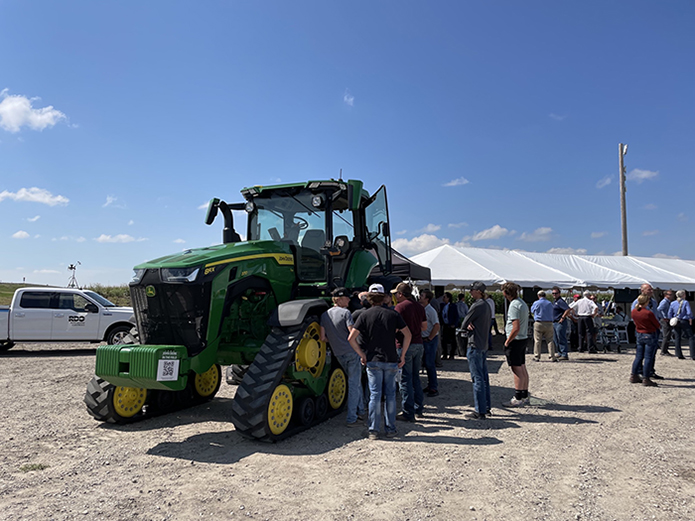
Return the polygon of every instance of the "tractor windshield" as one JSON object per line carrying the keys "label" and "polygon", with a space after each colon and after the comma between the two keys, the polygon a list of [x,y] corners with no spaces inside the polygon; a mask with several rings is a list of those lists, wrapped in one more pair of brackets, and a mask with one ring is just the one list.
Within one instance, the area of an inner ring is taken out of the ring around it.
{"label": "tractor windshield", "polygon": [[249,227],[249,240],[269,240],[290,242],[295,245],[307,247],[317,251],[324,245],[326,238],[326,232],[325,211],[312,207],[312,200],[313,194],[309,192],[301,192],[296,194],[291,194],[284,191],[272,192],[268,197],[258,197],[253,200],[257,210],[250,216]]}

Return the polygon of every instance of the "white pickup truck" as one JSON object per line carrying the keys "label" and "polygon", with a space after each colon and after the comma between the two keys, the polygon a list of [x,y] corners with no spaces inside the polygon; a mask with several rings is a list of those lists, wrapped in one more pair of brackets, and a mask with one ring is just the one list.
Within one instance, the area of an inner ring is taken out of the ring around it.
{"label": "white pickup truck", "polygon": [[9,349],[17,342],[98,342],[105,341],[109,344],[119,344],[135,325],[133,309],[129,307],[118,307],[102,296],[92,291],[67,288],[23,288],[16,290],[10,307],[0,305],[0,352]]}

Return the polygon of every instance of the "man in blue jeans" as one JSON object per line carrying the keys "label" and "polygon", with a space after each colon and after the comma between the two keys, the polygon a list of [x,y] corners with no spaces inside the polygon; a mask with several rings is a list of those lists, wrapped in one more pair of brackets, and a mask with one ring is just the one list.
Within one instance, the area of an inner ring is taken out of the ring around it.
{"label": "man in blue jeans", "polygon": [[490,413],[491,403],[489,377],[486,358],[488,347],[488,337],[491,325],[491,312],[490,307],[485,300],[486,285],[481,282],[474,282],[470,288],[471,295],[475,301],[464,319],[461,327],[469,331],[467,356],[473,384],[475,411],[464,416],[469,419],[482,420]]}
{"label": "man in blue jeans", "polygon": [[553,318],[554,342],[559,354],[558,360],[569,360],[567,339],[568,317],[571,312],[569,306],[562,297],[560,288],[555,285],[552,289],[552,293],[554,301],[553,306]]}
{"label": "man in blue jeans", "polygon": [[[360,314],[356,320],[348,338],[349,343],[360,357],[362,364],[366,365],[370,391],[369,410],[369,439],[378,439],[381,428],[382,414],[381,405],[382,387],[385,399],[385,434],[387,438],[395,437],[397,433],[395,421],[396,415],[396,376],[398,368],[403,367],[411,339],[411,334],[401,315],[395,311],[382,306],[386,296],[382,284],[372,284],[367,295],[371,307]],[[396,350],[396,331],[403,333],[402,349],[400,359]],[[357,336],[361,337],[362,347],[357,342]]]}
{"label": "man in blue jeans", "polygon": [[416,416],[423,416],[424,402],[424,395],[419,375],[424,351],[423,346],[422,331],[427,328],[427,320],[425,312],[422,306],[416,303],[412,295],[412,288],[406,283],[400,282],[392,292],[397,300],[396,310],[403,318],[411,333],[411,342],[405,358],[405,364],[402,368],[401,384],[402,402],[402,411],[396,416],[396,420],[414,422]]}
{"label": "man in blue jeans", "polygon": [[348,307],[350,300],[350,294],[347,288],[335,288],[332,295],[334,306],[321,316],[321,341],[328,341],[333,353],[346,373],[348,382],[347,415],[347,427],[359,426],[358,420],[362,420],[365,412],[364,407],[364,401],[361,383],[362,369],[359,357],[348,341],[349,332],[353,325],[353,319]]}
{"label": "man in blue jeans", "polygon": [[[422,332],[424,352],[424,364],[426,369],[428,380],[428,385],[423,391],[430,397],[435,397],[439,395],[437,378],[436,363],[436,355],[438,347],[440,325],[438,315],[431,303],[434,296],[430,290],[424,290],[420,292],[420,303],[424,308],[427,321],[427,328]],[[466,314],[468,309],[466,305]]]}

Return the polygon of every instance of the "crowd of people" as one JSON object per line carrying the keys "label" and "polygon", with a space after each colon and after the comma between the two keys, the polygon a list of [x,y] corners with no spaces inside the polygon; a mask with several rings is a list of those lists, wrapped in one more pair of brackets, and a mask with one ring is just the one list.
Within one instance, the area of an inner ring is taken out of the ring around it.
{"label": "crowd of people", "polygon": [[[483,282],[475,282],[469,288],[472,304],[468,307],[462,290],[456,303],[448,291],[438,300],[428,288],[415,295],[410,284],[400,283],[388,295],[381,284],[372,284],[367,291],[359,294],[360,308],[350,313],[351,294],[344,288],[337,288],[332,294],[334,306],[321,317],[321,340],[329,342],[333,353],[346,373],[348,383],[347,422],[348,427],[367,425],[370,439],[377,439],[382,433],[388,438],[397,436],[397,421],[414,422],[424,415],[424,399],[439,396],[437,369],[442,365],[440,359],[451,359],[465,351],[473,386],[474,410],[466,415],[467,420],[484,420],[492,413],[487,355],[492,346],[492,330],[499,334],[495,317],[495,304]],[[537,292],[538,299],[529,307],[520,296],[521,287],[508,281],[500,288],[507,303],[505,329],[504,354],[513,376],[514,394],[503,406],[520,408],[529,404],[529,375],[525,364],[530,328],[533,333],[533,360],[540,361],[543,341],[548,345],[548,358],[554,362],[569,360],[570,338],[576,333],[576,351],[596,352],[597,322],[602,312],[593,293],[574,294],[571,304],[564,301],[559,287],[552,287],[552,302],[543,290]],[[660,341],[662,355],[668,356],[670,339],[673,333],[676,357],[683,359],[681,337],[688,339],[691,359],[695,359],[695,337],[692,330],[693,315],[684,291],[666,292],[660,304],[654,299],[652,285],[644,284],[632,305],[631,316],[636,332],[636,352],[629,381],[656,387],[655,357]],[[628,320],[620,307],[614,309],[617,320]],[[426,373],[427,385],[423,389],[420,377],[421,370]],[[396,401],[397,387],[401,396],[400,413]]]}

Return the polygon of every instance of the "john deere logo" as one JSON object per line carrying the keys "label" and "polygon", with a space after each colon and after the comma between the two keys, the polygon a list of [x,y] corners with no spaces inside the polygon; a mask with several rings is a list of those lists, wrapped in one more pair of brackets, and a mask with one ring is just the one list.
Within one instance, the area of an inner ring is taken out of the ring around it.
{"label": "john deere logo", "polygon": [[156,293],[155,287],[150,285],[146,287],[146,293],[147,297],[153,297],[157,294]]}

